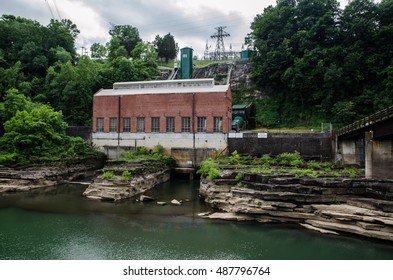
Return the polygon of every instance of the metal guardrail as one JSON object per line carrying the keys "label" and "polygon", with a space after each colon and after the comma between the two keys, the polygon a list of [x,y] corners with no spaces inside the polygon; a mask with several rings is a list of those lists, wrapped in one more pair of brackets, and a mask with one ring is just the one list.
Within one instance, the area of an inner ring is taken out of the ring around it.
{"label": "metal guardrail", "polygon": [[390,107],[366,117],[351,124],[337,130],[337,134],[338,136],[343,135],[356,130],[375,124],[390,118],[393,118],[393,106],[390,106]]}

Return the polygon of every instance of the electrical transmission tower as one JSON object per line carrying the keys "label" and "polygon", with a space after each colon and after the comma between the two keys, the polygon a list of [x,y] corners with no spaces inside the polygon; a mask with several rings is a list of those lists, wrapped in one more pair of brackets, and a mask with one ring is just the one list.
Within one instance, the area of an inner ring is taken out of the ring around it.
{"label": "electrical transmission tower", "polygon": [[215,34],[211,35],[211,38],[217,38],[216,48],[214,54],[214,59],[217,60],[221,60],[226,58],[227,56],[225,51],[224,38],[224,37],[228,37],[231,35],[223,30],[227,27],[226,26],[222,26],[214,28],[218,31]]}
{"label": "electrical transmission tower", "polygon": [[209,60],[210,59],[209,56],[209,50],[208,41],[206,41],[206,45],[204,53],[204,60]]}

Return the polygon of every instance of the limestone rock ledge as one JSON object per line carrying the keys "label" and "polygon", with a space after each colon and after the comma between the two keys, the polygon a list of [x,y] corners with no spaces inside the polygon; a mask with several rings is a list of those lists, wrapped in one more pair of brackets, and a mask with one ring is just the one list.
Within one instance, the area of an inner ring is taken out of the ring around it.
{"label": "limestone rock ledge", "polygon": [[170,180],[170,169],[164,169],[156,171],[150,172],[146,172],[138,175],[134,177],[128,181],[116,180],[107,180],[99,178],[96,178],[83,193],[84,196],[89,199],[112,201],[118,201],[130,198],[136,195],[143,193],[147,190],[159,184]]}
{"label": "limestone rock ledge", "polygon": [[105,160],[90,158],[92,159],[75,160],[59,164],[54,164],[51,166],[27,167],[22,169],[14,168],[8,168],[4,167],[0,168],[0,195],[8,193],[25,192],[52,187],[62,182],[73,181],[88,178],[93,178],[96,174],[96,170],[102,168]]}
{"label": "limestone rock ledge", "polygon": [[264,176],[244,175],[241,182],[236,181],[233,176],[226,171],[220,178],[212,181],[201,177],[200,194],[217,212],[203,216],[211,219],[246,220],[252,220],[260,222],[275,222],[296,223],[308,229],[330,234],[348,233],[382,240],[393,241],[393,203],[391,199],[393,190],[393,181],[380,181],[361,179],[352,180],[348,179],[337,179],[333,180],[319,179],[302,179],[274,176]]}

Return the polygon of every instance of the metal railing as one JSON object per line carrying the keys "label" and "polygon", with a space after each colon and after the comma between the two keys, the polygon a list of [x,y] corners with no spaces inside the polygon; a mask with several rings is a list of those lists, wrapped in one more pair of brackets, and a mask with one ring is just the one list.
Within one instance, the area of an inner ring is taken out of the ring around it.
{"label": "metal railing", "polygon": [[337,130],[337,134],[338,136],[343,135],[356,130],[375,124],[393,117],[393,106],[391,106],[387,108],[371,115],[366,117],[351,124],[341,128]]}

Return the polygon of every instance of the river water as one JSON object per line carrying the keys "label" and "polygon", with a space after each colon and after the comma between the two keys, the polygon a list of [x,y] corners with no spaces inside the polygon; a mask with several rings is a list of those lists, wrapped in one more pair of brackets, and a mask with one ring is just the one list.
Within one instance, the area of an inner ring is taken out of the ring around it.
{"label": "river water", "polygon": [[177,179],[150,190],[146,193],[160,201],[168,202],[173,199],[184,200],[183,206],[158,206],[155,202],[143,203],[133,200],[117,203],[94,201],[86,199],[81,195],[87,186],[75,184],[62,185],[37,193],[20,193],[0,197],[0,259],[48,259],[52,260],[107,259],[123,260],[128,259],[280,259],[320,259],[324,260],[337,259],[393,259],[393,244],[350,236],[327,236],[290,225],[264,224],[245,222],[233,222],[201,219],[196,214],[210,210],[198,197],[199,182]]}

